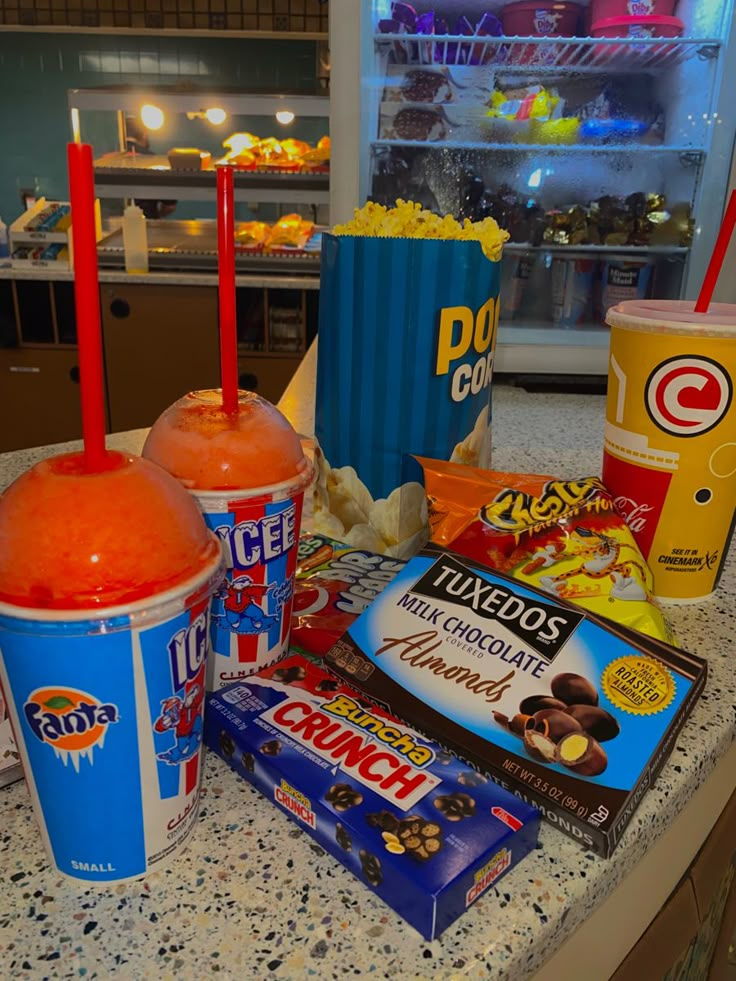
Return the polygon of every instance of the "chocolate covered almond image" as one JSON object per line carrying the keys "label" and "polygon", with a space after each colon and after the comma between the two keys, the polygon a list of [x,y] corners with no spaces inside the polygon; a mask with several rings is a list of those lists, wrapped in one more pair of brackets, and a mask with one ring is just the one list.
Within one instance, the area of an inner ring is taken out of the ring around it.
{"label": "chocolate covered almond image", "polygon": [[574,771],[578,775],[591,777],[599,775],[606,769],[608,761],[607,755],[596,739],[587,732],[582,731],[569,734],[561,739],[556,748],[556,757],[558,762]]}
{"label": "chocolate covered almond image", "polygon": [[533,726],[532,717],[522,713],[518,713],[509,720],[508,727],[513,734],[522,738],[526,729]]}
{"label": "chocolate covered almond image", "polygon": [[533,725],[528,726],[548,737],[556,744],[563,736],[575,731],[581,731],[583,727],[579,720],[567,713],[556,709],[541,709],[532,718]]}
{"label": "chocolate covered almond image", "polygon": [[587,679],[576,673],[562,673],[555,676],[551,682],[552,695],[567,705],[586,705],[598,706],[599,697],[595,688]]}
{"label": "chocolate covered almond image", "polygon": [[582,728],[600,742],[614,739],[620,732],[620,727],[613,715],[598,706],[584,705],[572,705],[567,708],[566,713],[578,722]]}
{"label": "chocolate covered almond image", "polygon": [[554,763],[556,759],[556,745],[547,735],[532,728],[525,731],[523,741],[525,750],[531,758],[543,763]]}
{"label": "chocolate covered almond image", "polygon": [[534,715],[541,710],[550,709],[566,710],[566,703],[549,695],[539,695],[528,696],[522,700],[519,706],[519,712],[526,715]]}
{"label": "chocolate covered almond image", "polygon": [[492,715],[495,722],[505,730],[510,731],[510,720],[508,716],[503,713],[497,711],[493,711]]}

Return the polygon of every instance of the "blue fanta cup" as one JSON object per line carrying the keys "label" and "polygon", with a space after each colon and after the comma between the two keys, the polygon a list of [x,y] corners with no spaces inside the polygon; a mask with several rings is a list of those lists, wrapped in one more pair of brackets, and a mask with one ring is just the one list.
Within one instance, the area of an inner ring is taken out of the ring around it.
{"label": "blue fanta cup", "polygon": [[[223,577],[221,550],[186,491],[158,467],[137,458],[112,453],[108,472],[86,474],[79,455],[51,458],[24,474],[0,499],[0,677],[36,815],[50,860],[59,872],[77,881],[106,883],[136,878],[156,869],[180,850],[195,824],[200,791],[202,733],[210,599]],[[52,514],[51,531],[32,567],[22,556],[28,524]]]}
{"label": "blue fanta cup", "polygon": [[491,465],[491,385],[499,312],[500,262],[489,260],[479,241],[323,235],[316,408],[317,476],[314,499],[314,530],[360,548],[401,557],[413,554],[427,537],[427,517],[422,486],[407,473],[407,454],[418,454],[483,467]]}

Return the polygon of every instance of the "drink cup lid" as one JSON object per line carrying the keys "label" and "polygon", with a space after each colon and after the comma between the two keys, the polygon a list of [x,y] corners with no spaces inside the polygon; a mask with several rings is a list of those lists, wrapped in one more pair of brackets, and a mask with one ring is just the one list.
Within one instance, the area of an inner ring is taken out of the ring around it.
{"label": "drink cup lid", "polygon": [[0,603],[35,609],[92,611],[150,600],[201,574],[215,563],[221,550],[216,538],[207,529],[197,505],[181,484],[151,462],[123,453],[108,452],[106,468],[100,472],[86,473],[83,453],[65,454],[41,461],[16,480],[0,498]]}
{"label": "drink cup lid", "polygon": [[736,336],[736,304],[722,303],[711,303],[706,313],[694,313],[694,301],[686,300],[654,300],[626,300],[610,308],[606,314],[606,322],[612,327],[656,333],[677,333],[689,335],[723,337]]}
{"label": "drink cup lid", "polygon": [[182,482],[189,490],[197,492],[246,491],[253,497],[276,485],[291,484],[306,486],[311,474],[311,468],[305,456],[298,436],[289,422],[275,406],[253,392],[239,391],[238,410],[231,414],[223,408],[221,390],[207,390],[189,393],[164,411],[154,424],[145,442],[143,455],[157,463]]}

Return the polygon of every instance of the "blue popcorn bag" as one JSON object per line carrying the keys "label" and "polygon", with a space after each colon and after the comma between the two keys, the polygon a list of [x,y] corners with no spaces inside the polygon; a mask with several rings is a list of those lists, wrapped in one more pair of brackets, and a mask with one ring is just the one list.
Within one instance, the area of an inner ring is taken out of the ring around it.
{"label": "blue popcorn bag", "polygon": [[[405,456],[416,453],[481,467],[491,465],[491,385],[499,312],[499,262],[489,259],[480,240],[452,240],[327,234],[323,236],[316,405],[317,472],[314,496],[314,530],[369,551],[401,557],[411,556],[427,539],[427,515],[424,491],[419,483],[406,480]],[[504,235],[494,224],[498,256]]]}

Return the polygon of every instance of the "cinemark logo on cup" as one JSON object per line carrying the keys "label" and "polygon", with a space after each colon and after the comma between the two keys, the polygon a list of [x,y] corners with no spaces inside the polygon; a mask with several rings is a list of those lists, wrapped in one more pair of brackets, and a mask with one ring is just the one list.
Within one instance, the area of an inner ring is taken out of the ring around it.
{"label": "cinemark logo on cup", "polygon": [[656,426],[665,432],[682,437],[696,436],[707,432],[717,425],[729,409],[733,394],[732,382],[727,372],[718,362],[706,357],[673,357],[662,362],[652,371],[647,381],[645,391],[645,402],[648,414]]}

